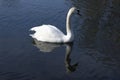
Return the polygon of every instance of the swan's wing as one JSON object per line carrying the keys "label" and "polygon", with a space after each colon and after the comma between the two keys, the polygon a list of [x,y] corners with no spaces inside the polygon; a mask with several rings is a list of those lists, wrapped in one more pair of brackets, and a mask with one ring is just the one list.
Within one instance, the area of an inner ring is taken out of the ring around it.
{"label": "swan's wing", "polygon": [[59,29],[54,26],[50,25],[41,25],[43,26],[34,27],[29,30],[35,31],[35,33],[31,35],[32,37],[37,39],[37,40],[51,42],[58,42],[63,40],[64,33],[59,30]]}

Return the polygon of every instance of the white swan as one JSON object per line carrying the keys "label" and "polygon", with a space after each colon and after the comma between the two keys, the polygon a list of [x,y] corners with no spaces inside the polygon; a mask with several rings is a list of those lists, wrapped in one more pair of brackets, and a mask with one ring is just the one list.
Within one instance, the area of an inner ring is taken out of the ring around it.
{"label": "white swan", "polygon": [[64,33],[54,26],[50,25],[44,25],[36,27],[34,27],[29,30],[34,31],[36,32],[34,34],[30,34],[30,37],[31,35],[33,39],[34,38],[38,40],[39,41],[47,42],[56,43],[65,43],[72,42],[74,38],[74,36],[70,26],[70,17],[72,14],[76,9],[77,8],[74,7],[70,8],[70,9],[67,15],[66,22],[66,28],[67,34],[65,35]]}

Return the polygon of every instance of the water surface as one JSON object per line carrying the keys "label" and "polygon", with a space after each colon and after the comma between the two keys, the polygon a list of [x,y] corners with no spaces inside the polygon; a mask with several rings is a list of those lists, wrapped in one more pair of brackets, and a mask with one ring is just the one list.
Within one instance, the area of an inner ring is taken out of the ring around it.
{"label": "water surface", "polygon": [[[120,22],[120,11],[119,0],[102,0],[104,1],[98,0],[69,0],[71,1],[65,0],[51,0],[53,1],[47,0],[0,0],[0,80],[119,80],[120,78]],[[29,29],[35,26],[38,26],[44,24],[51,24],[56,26],[65,33],[65,21],[67,12],[71,6],[75,6],[79,9],[82,16],[74,15],[72,19],[71,24],[75,34],[75,39],[74,43],[66,44],[51,44],[38,42],[30,37],[29,34],[30,34]]]}

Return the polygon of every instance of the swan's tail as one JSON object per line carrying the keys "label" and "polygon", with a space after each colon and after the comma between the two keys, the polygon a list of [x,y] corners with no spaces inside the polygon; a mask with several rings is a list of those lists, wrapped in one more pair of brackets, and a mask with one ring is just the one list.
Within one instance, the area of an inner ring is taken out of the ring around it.
{"label": "swan's tail", "polygon": [[38,30],[38,27],[34,27],[30,29],[30,31],[34,31]]}
{"label": "swan's tail", "polygon": [[34,37],[34,35],[38,28],[39,27],[34,27],[29,30],[30,31],[34,31],[34,34],[33,34],[28,35],[32,37],[33,39]]}
{"label": "swan's tail", "polygon": [[33,34],[29,34],[29,36],[33,37]]}

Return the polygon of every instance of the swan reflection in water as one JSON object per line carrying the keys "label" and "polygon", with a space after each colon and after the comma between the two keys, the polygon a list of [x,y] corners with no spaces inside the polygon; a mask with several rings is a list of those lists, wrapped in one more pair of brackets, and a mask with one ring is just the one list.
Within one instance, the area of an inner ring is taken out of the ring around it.
{"label": "swan reflection in water", "polygon": [[33,41],[34,46],[35,46],[39,49],[41,50],[39,51],[46,52],[51,52],[56,48],[62,46],[66,46],[66,50],[65,59],[65,63],[66,71],[69,72],[74,72],[76,69],[78,65],[78,62],[74,63],[76,64],[71,64],[71,58],[70,57],[72,49],[73,43],[60,44],[50,43],[42,42],[35,39]]}
{"label": "swan reflection in water", "polygon": [[40,49],[41,52],[50,52],[54,50],[56,48],[61,46],[63,44],[56,44],[44,42],[39,41],[36,39],[34,39],[33,42],[34,46],[35,46],[39,49]]}

